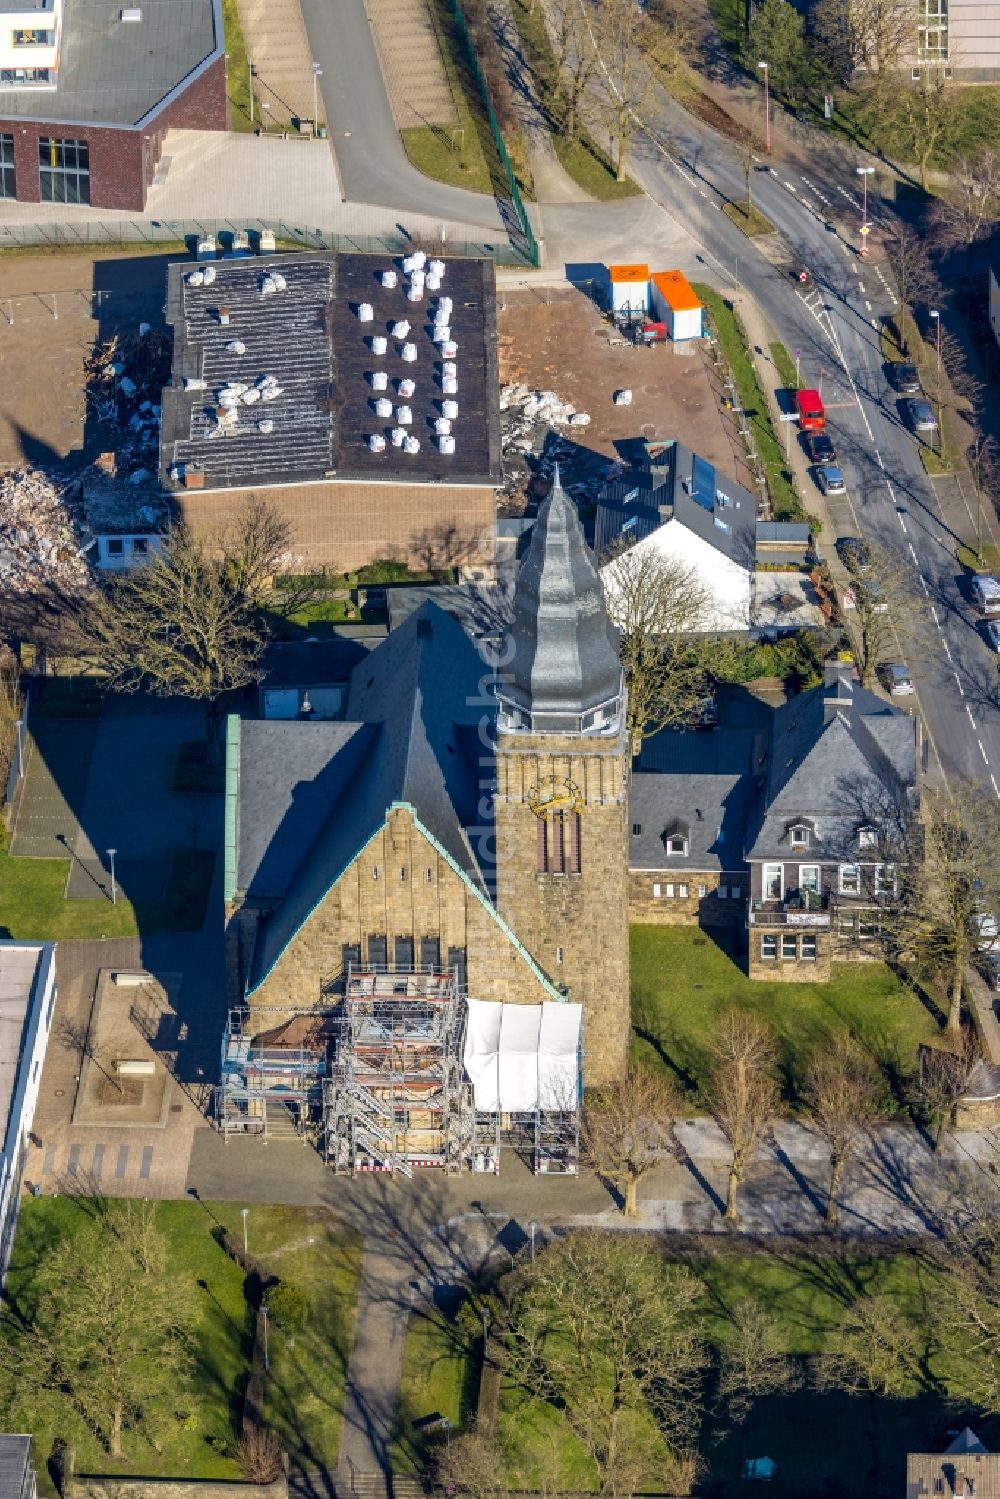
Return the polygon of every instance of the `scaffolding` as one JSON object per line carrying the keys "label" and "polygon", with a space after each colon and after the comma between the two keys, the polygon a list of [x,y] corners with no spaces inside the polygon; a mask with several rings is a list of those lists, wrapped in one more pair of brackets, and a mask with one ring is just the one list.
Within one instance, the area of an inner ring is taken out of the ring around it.
{"label": "scaffolding", "polygon": [[456,1175],[474,1162],[476,1149],[484,1156],[483,1129],[478,1129],[463,1063],[466,1010],[455,970],[398,970],[349,964],[342,1006],[337,1022],[332,1069],[325,1088],[324,1113],[325,1157],[336,1172],[395,1172],[411,1177],[415,1166],[436,1166]]}
{"label": "scaffolding", "polygon": [[309,1139],[321,1122],[324,1083],[334,1022],[332,1012],[312,1011],[289,1016],[287,1010],[239,1007],[229,1011],[223,1040],[220,1083],[215,1092],[215,1121],[223,1135],[246,1134],[264,1137],[294,1133]]}

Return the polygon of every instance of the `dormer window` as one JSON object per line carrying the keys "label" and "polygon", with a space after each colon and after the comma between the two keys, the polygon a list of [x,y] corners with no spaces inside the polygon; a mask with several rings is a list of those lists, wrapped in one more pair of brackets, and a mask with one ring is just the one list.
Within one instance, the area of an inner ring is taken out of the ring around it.
{"label": "dormer window", "polygon": [[795,824],[789,830],[791,849],[796,850],[806,849],[810,846],[811,838],[811,829],[803,824]]}
{"label": "dormer window", "polygon": [[666,850],[668,854],[681,855],[686,855],[688,851],[688,845],[687,840],[682,836],[678,835],[668,836],[666,843]]}
{"label": "dormer window", "polygon": [[875,828],[868,826],[862,826],[858,832],[858,840],[859,848],[863,849],[874,848],[878,846],[878,834]]}
{"label": "dormer window", "polygon": [[689,828],[687,824],[679,819],[675,819],[666,826],[662,835],[665,851],[668,856],[687,856],[689,849]]}

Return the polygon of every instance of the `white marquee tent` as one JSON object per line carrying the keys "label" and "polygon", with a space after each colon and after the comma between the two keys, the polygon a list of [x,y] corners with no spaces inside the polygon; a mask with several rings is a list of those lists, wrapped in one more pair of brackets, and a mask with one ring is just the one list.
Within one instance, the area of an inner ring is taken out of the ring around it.
{"label": "white marquee tent", "polygon": [[579,1048],[582,1005],[551,1002],[535,1005],[469,1000],[464,1059],[466,1071],[473,1086],[475,1110],[481,1113],[545,1111],[574,1111],[579,1102]]}

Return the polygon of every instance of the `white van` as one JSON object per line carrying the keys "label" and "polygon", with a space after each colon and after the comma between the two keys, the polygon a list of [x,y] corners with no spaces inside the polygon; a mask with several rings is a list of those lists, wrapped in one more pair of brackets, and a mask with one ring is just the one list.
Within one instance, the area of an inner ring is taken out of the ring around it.
{"label": "white van", "polygon": [[971,595],[974,606],[980,614],[987,617],[1000,616],[1000,581],[991,575],[973,575],[970,587]]}

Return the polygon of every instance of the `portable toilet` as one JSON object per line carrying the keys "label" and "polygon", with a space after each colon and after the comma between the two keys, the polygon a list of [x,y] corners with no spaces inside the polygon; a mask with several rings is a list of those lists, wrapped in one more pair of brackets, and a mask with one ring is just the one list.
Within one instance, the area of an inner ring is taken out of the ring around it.
{"label": "portable toilet", "polygon": [[703,308],[683,273],[677,270],[654,273],[651,279],[652,312],[667,324],[671,338],[676,342],[701,337],[703,333]]}
{"label": "portable toilet", "polygon": [[610,310],[615,314],[649,313],[649,271],[647,265],[631,264],[627,265],[613,265],[609,267]]}

